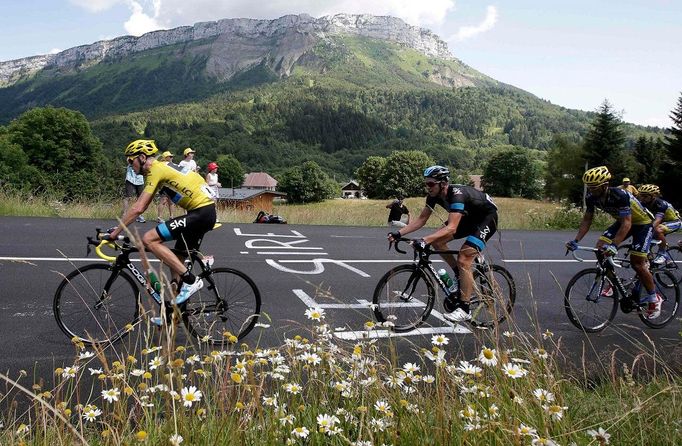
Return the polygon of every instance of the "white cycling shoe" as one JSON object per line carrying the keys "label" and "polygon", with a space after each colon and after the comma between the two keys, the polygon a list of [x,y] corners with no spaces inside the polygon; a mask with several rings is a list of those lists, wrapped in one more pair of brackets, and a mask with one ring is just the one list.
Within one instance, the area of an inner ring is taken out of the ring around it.
{"label": "white cycling shoe", "polygon": [[174,305],[179,305],[187,301],[190,297],[204,286],[203,280],[197,278],[193,284],[183,283],[180,292],[172,302]]}

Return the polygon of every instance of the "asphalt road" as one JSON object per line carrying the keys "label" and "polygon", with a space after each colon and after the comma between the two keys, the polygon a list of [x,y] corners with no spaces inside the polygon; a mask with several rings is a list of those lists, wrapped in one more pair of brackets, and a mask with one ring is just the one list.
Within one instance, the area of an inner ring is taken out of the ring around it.
{"label": "asphalt road", "polygon": [[[378,279],[391,267],[412,260],[410,256],[387,251],[386,228],[282,225],[225,224],[219,229],[206,235],[202,250],[216,257],[215,266],[231,266],[249,274],[257,284],[263,296],[263,309],[270,318],[270,328],[253,332],[244,340],[264,347],[280,346],[284,337],[303,332],[310,325],[303,314],[312,305],[324,306],[330,326],[347,328],[337,336],[353,343],[353,337],[361,334],[365,322],[374,318],[364,302],[369,301]],[[53,368],[73,363],[74,348],[56,325],[52,312],[53,295],[64,274],[95,259],[94,254],[85,259],[85,236],[94,234],[94,227],[110,227],[114,222],[74,219],[0,217],[0,328],[2,335],[0,350],[0,371],[15,376],[21,369],[48,377]],[[511,271],[517,284],[517,300],[514,312],[515,329],[531,333],[553,331],[556,340],[561,338],[568,362],[579,366],[583,356],[608,358],[614,350],[625,359],[634,357],[640,349],[633,340],[653,339],[659,351],[679,365],[682,349],[679,318],[660,331],[646,328],[635,315],[619,313],[613,326],[599,334],[585,335],[568,323],[562,304],[563,288],[573,274],[587,266],[564,256],[563,243],[574,236],[574,231],[504,231],[488,246],[488,257]],[[454,326],[431,316],[426,328],[447,333],[456,340],[449,347],[464,350],[465,357],[467,342],[473,337],[467,326]],[[428,346],[432,334],[411,335],[397,343],[408,356],[416,345]],[[591,233],[584,242],[595,243],[598,233]],[[151,223],[137,224],[140,229],[152,228]]]}

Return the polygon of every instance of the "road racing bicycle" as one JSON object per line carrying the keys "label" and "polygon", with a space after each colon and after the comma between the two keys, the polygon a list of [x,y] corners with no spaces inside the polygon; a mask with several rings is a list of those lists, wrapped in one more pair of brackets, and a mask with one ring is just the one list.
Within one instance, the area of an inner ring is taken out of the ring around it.
{"label": "road racing bicycle", "polygon": [[[373,296],[373,311],[377,321],[397,332],[406,332],[419,327],[429,316],[435,303],[438,289],[447,297],[451,292],[436,271],[429,257],[434,254],[449,254],[456,255],[460,252],[456,250],[439,251],[427,246],[424,251],[414,250],[414,263],[400,265],[390,270],[378,281]],[[498,265],[488,263],[482,254],[478,254],[473,265],[474,291],[470,301],[470,308],[472,316],[470,323],[475,326],[489,328],[504,321],[511,313],[516,297],[516,287],[511,274],[504,268]],[[398,253],[406,254],[399,247],[400,242],[413,242],[417,239],[400,237],[393,246]]]}
{"label": "road racing bicycle", "polygon": [[[101,240],[103,234],[97,228],[97,237],[87,237],[88,255],[93,245],[97,255],[109,263],[93,263],[78,268],[65,276],[54,294],[53,309],[58,326],[70,338],[76,338],[85,343],[112,343],[126,336],[141,319],[141,290],[150,295],[161,307],[166,309],[166,320],[171,321],[175,310],[166,297],[164,307],[162,293],[149,285],[146,276],[131,262],[130,255],[140,251],[130,241],[128,237],[121,236],[115,241]],[[177,307],[179,316],[194,340],[205,343],[227,344],[232,334],[241,340],[252,330],[260,314],[261,300],[260,292],[251,278],[236,269],[212,266],[212,257],[204,256],[199,250],[171,250],[182,259],[186,257],[185,263],[189,269],[200,268],[196,278],[204,280],[204,286],[186,301]],[[118,252],[117,256],[110,256],[102,251],[105,246]]]}

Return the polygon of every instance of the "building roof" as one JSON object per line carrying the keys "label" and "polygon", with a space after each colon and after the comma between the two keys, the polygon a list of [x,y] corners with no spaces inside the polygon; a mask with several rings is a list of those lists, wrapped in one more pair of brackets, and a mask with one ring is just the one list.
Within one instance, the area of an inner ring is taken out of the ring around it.
{"label": "building roof", "polygon": [[287,195],[286,193],[269,190],[256,189],[240,188],[218,188],[219,196],[219,200],[245,200],[253,198],[260,195],[267,194],[284,197]]}
{"label": "building roof", "polygon": [[352,180],[350,181],[342,187],[342,190],[359,190],[361,189],[359,185],[355,180]]}
{"label": "building roof", "polygon": [[243,185],[243,187],[248,187],[273,188],[277,186],[278,182],[272,177],[268,174],[264,172],[251,172],[246,175]]}

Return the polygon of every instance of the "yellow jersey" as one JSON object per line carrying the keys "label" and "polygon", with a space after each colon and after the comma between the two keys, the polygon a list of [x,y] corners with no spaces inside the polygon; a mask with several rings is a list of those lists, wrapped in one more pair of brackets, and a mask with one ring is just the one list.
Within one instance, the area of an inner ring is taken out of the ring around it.
{"label": "yellow jersey", "polygon": [[210,190],[203,177],[194,171],[182,172],[181,168],[174,164],[162,162],[154,159],[148,172],[144,175],[145,179],[145,184],[144,191],[153,195],[159,191],[169,196],[173,202],[188,211],[216,203],[211,197]]}

